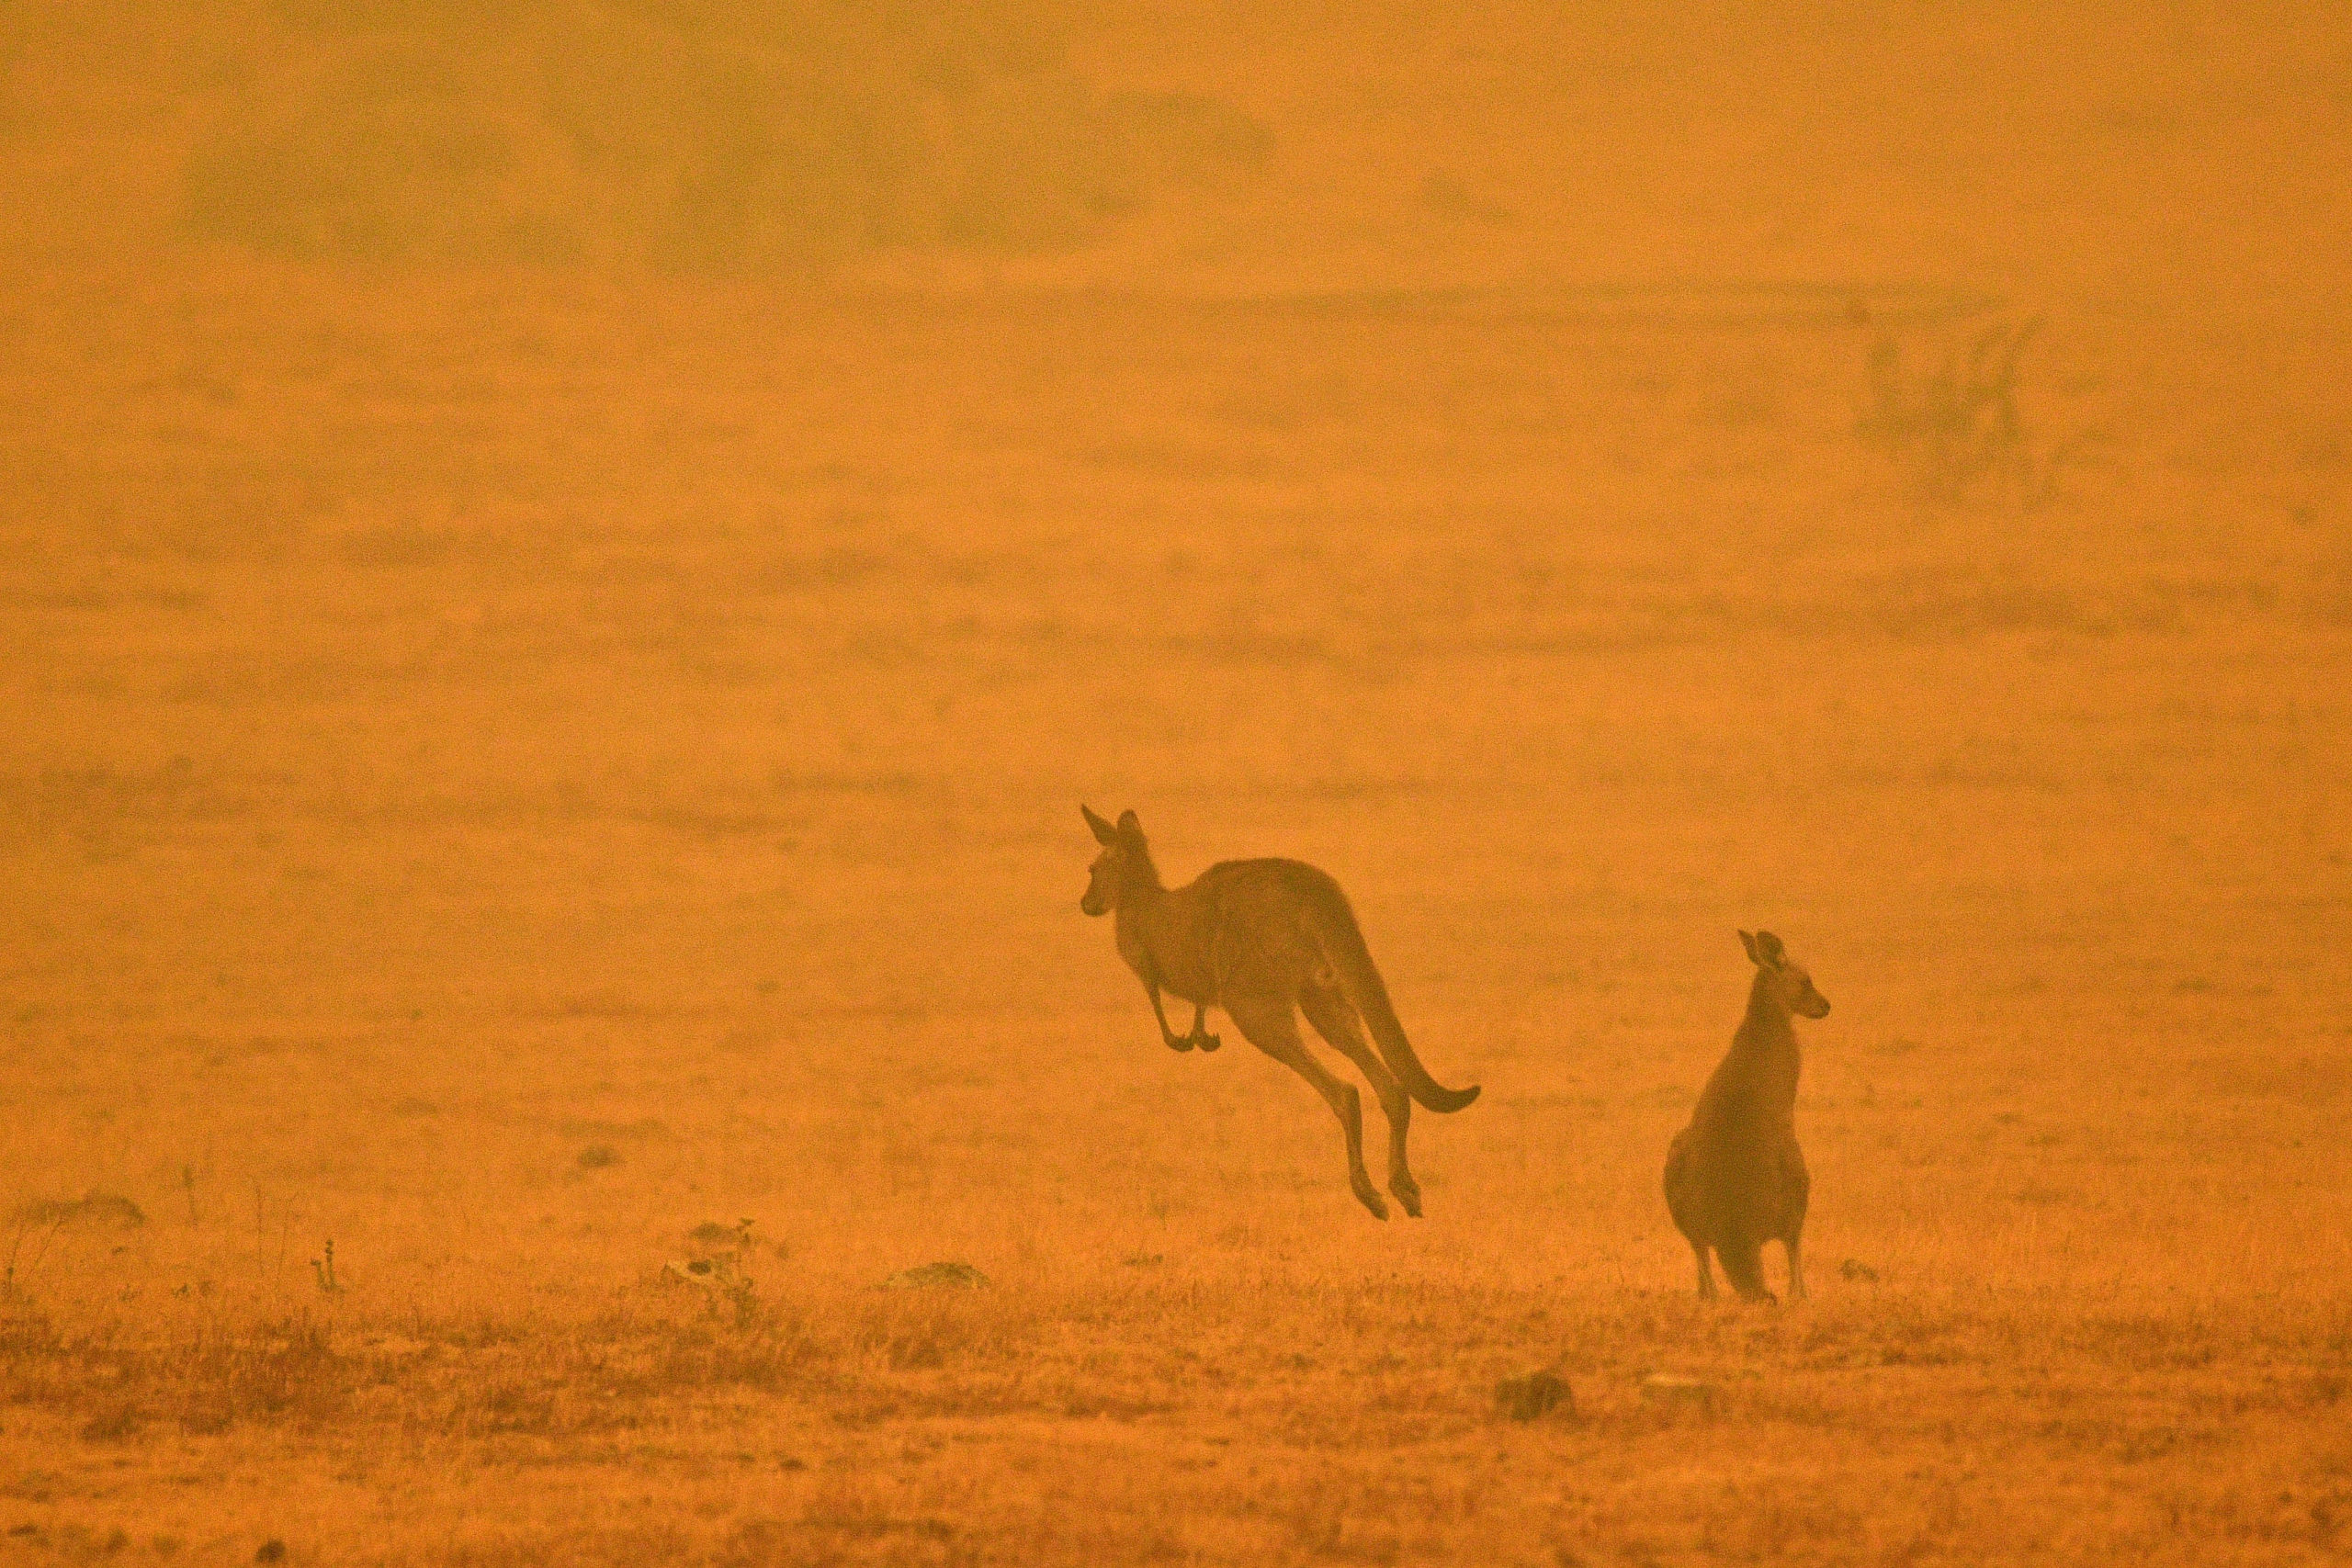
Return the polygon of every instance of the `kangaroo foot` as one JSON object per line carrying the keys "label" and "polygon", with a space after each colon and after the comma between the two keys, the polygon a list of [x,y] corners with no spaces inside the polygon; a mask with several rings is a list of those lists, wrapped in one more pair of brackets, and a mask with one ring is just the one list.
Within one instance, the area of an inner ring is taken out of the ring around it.
{"label": "kangaroo foot", "polygon": [[1408,1173],[1400,1172],[1391,1177],[1390,1190],[1409,1217],[1419,1218],[1422,1216],[1421,1191],[1418,1182]]}
{"label": "kangaroo foot", "polygon": [[1352,1182],[1354,1193],[1375,1218],[1385,1221],[1389,1217],[1386,1204],[1378,1192],[1370,1183],[1368,1177],[1359,1176]]}

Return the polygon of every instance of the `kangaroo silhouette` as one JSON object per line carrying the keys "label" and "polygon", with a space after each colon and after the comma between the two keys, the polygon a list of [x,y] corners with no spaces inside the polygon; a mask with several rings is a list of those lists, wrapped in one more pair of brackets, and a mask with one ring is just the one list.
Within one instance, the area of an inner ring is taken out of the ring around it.
{"label": "kangaroo silhouette", "polygon": [[[1334,879],[1311,865],[1280,858],[1215,863],[1190,885],[1171,890],[1163,886],[1135,811],[1125,811],[1114,825],[1081,805],[1082,815],[1102,847],[1080,908],[1090,917],[1114,913],[1118,953],[1145,986],[1165,1044],[1177,1051],[1217,1049],[1221,1041],[1204,1027],[1208,1007],[1220,1007],[1250,1043],[1305,1078],[1329,1104],[1343,1128],[1351,1190],[1375,1218],[1387,1219],[1387,1207],[1363,1163],[1360,1093],[1317,1061],[1302,1038],[1294,1013],[1302,1010],[1319,1033],[1363,1072],[1390,1122],[1389,1190],[1411,1217],[1421,1214],[1421,1192],[1408,1166],[1407,1142],[1412,1100],[1438,1112],[1459,1111],[1477,1098],[1479,1089],[1447,1089],[1428,1075],[1401,1026],[1347,899]],[[1169,1029],[1161,999],[1163,991],[1196,1007],[1192,1029],[1181,1037]]]}
{"label": "kangaroo silhouette", "polygon": [[1761,1247],[1769,1240],[1783,1242],[1793,1299],[1805,1297],[1800,1240],[1809,1199],[1810,1179],[1793,1127],[1793,1106],[1802,1059],[1791,1018],[1821,1019],[1830,1009],[1805,970],[1788,958],[1781,940],[1770,932],[1739,932],[1755,969],[1747,1012],[1730,1048],[1700,1097],[1689,1126],[1674,1138],[1667,1159],[1663,1184],[1671,1216],[1695,1254],[1700,1297],[1713,1300],[1716,1292],[1708,1257],[1712,1247],[1736,1292],[1745,1300],[1774,1300],[1762,1277]]}

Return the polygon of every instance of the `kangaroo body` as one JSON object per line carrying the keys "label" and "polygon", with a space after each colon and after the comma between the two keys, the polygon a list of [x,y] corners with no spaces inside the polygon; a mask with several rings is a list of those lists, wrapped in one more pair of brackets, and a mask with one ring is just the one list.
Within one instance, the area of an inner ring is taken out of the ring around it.
{"label": "kangaroo body", "polygon": [[[1390,1190],[1411,1216],[1420,1214],[1420,1191],[1407,1165],[1407,1139],[1412,1100],[1442,1113],[1461,1110],[1477,1098],[1478,1089],[1447,1089],[1429,1076],[1406,1036],[1344,894],[1329,875],[1301,862],[1273,859],[1220,863],[1183,887],[1162,886],[1133,812],[1114,826],[1087,810],[1086,818],[1104,848],[1081,906],[1089,914],[1113,913],[1119,954],[1147,988],[1166,1044],[1176,1050],[1216,1050],[1219,1041],[1203,1027],[1207,1008],[1221,1008],[1253,1044],[1300,1074],[1330,1105],[1345,1134],[1351,1187],[1376,1218],[1388,1213],[1363,1164],[1360,1094],[1310,1054],[1295,1018],[1302,1010],[1319,1033],[1364,1074],[1390,1122]],[[1162,992],[1194,1005],[1192,1032],[1180,1038],[1166,1025]]]}
{"label": "kangaroo body", "polygon": [[1747,1013],[1726,1055],[1708,1081],[1687,1128],[1673,1139],[1663,1175],[1666,1196],[1674,1222],[1694,1251],[1701,1297],[1716,1295],[1708,1256],[1712,1248],[1735,1289],[1743,1299],[1771,1300],[1762,1276],[1761,1249],[1766,1242],[1779,1240],[1787,1252],[1792,1296],[1804,1297],[1800,1242],[1810,1196],[1810,1179],[1793,1127],[1793,1107],[1802,1062],[1792,1017],[1825,1017],[1829,1008],[1804,969],[1787,961],[1781,941],[1768,932],[1740,933],[1757,966]]}

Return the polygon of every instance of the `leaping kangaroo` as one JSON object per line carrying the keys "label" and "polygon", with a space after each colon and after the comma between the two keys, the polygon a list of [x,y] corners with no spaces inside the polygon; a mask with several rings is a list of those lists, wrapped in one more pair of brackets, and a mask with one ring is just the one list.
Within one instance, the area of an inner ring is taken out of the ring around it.
{"label": "leaping kangaroo", "polygon": [[[1351,1189],[1374,1216],[1385,1220],[1388,1208],[1363,1167],[1360,1092],[1328,1070],[1304,1043],[1293,1011],[1301,1010],[1320,1034],[1358,1066],[1378,1097],[1390,1126],[1389,1189],[1411,1217],[1421,1214],[1420,1190],[1408,1166],[1406,1144],[1412,1100],[1439,1113],[1461,1111],[1477,1098],[1479,1089],[1446,1089],[1429,1076],[1407,1038],[1343,892],[1329,874],[1295,860],[1264,859],[1219,863],[1182,888],[1163,887],[1135,811],[1125,811],[1115,826],[1082,806],[1082,815],[1102,847],[1080,908],[1091,917],[1115,912],[1116,948],[1149,995],[1164,1043],[1173,1049],[1215,1051],[1221,1042],[1204,1029],[1206,1009],[1220,1006],[1252,1043],[1304,1077],[1328,1102],[1343,1127]],[[1192,1031],[1180,1038],[1169,1027],[1161,1006],[1162,990],[1195,1006]]]}
{"label": "leaping kangaroo", "polygon": [[1792,1297],[1805,1297],[1800,1240],[1809,1201],[1810,1179],[1793,1128],[1793,1106],[1802,1062],[1791,1018],[1823,1019],[1830,1009],[1805,969],[1788,958],[1781,940],[1769,931],[1738,933],[1756,969],[1746,1014],[1729,1051],[1708,1081],[1688,1127],[1673,1139],[1663,1177],[1670,1213],[1696,1256],[1699,1295],[1709,1300],[1717,1294],[1708,1258],[1712,1247],[1737,1293],[1745,1300],[1773,1300],[1761,1273],[1761,1247],[1767,1241],[1781,1240],[1787,1253]]}

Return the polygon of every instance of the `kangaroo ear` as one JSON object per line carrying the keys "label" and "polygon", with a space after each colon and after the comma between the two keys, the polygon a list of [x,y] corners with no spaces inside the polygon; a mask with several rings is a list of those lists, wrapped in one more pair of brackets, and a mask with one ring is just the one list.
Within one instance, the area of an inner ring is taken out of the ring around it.
{"label": "kangaroo ear", "polygon": [[1749,931],[1740,931],[1738,934],[1745,950],[1751,962],[1760,965],[1764,961],[1758,954],[1756,939]]}
{"label": "kangaroo ear", "polygon": [[1117,832],[1111,823],[1093,812],[1087,807],[1081,804],[1081,813],[1088,826],[1099,842],[1106,846],[1114,845],[1117,840]]}
{"label": "kangaroo ear", "polygon": [[1784,962],[1785,951],[1781,939],[1768,931],[1758,931],[1755,937],[1755,946],[1758,963],[1777,968]]}
{"label": "kangaroo ear", "polygon": [[1143,837],[1138,817],[1132,808],[1123,812],[1117,823],[1117,830],[1121,835],[1139,840]]}

